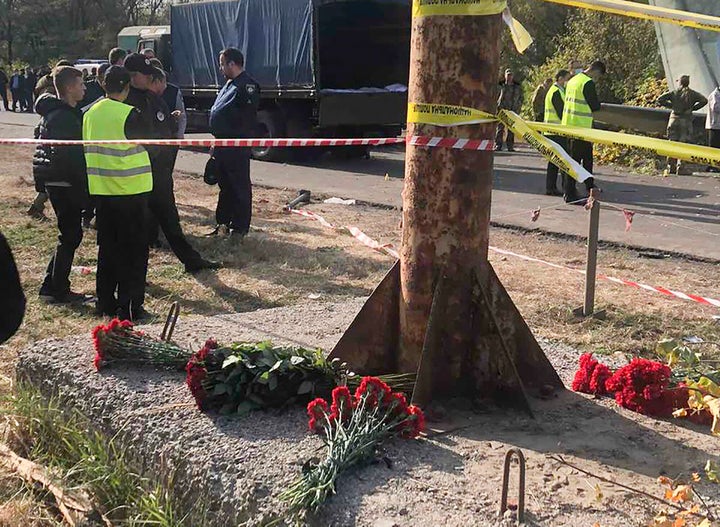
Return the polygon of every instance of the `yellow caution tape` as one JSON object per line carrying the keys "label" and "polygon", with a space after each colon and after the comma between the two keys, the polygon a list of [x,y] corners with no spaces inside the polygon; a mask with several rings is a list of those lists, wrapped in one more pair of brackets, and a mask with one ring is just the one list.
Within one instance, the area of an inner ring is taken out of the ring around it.
{"label": "yellow caution tape", "polygon": [[512,15],[509,8],[506,8],[501,15],[504,22],[508,27],[514,44],[517,50],[521,54],[531,46],[534,40],[530,34],[522,24],[516,19]]}
{"label": "yellow caution tape", "polygon": [[600,130],[532,122],[527,124],[533,129],[542,132],[549,132],[556,135],[607,145],[616,145],[634,147],[654,152],[662,156],[667,156],[680,159],[702,165],[720,167],[720,149],[666,140],[623,133]]}
{"label": "yellow caution tape", "polygon": [[415,103],[411,102],[408,106],[407,122],[412,123],[427,124],[446,127],[466,125],[491,123],[498,120],[492,114],[471,108],[442,104],[420,103]]}
{"label": "yellow caution tape", "polygon": [[702,14],[661,7],[622,0],[544,0],[548,2],[582,8],[653,21],[671,23],[683,26],[714,31],[720,31],[720,18]]}
{"label": "yellow caution tape", "polygon": [[507,110],[500,110],[497,118],[516,134],[534,148],[550,162],[557,166],[559,169],[572,177],[579,182],[583,182],[593,176],[568,154],[560,145],[537,132],[515,113]]}
{"label": "yellow caution tape", "polygon": [[502,13],[507,6],[507,0],[413,0],[412,9],[412,17],[419,17],[441,15],[477,15],[482,16]]}

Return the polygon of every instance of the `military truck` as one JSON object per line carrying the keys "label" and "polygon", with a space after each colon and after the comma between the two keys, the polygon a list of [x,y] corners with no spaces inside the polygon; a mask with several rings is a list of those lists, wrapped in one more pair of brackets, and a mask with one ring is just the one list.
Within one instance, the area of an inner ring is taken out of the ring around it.
{"label": "military truck", "polygon": [[[223,0],[171,5],[170,26],[135,28],[125,28],[118,37],[118,46],[139,51],[151,47],[168,70],[170,79],[182,89],[188,111],[189,127],[198,131],[207,130],[208,114],[218,91],[226,83],[218,67],[219,51],[228,46],[240,47],[246,57],[246,70],[262,85],[258,135],[268,137],[368,137],[397,135],[405,124],[407,103],[407,82],[409,75],[410,9],[409,0]],[[299,149],[264,148],[253,150],[257,159],[278,160],[294,154],[311,155],[321,153],[317,148]],[[356,148],[348,153],[362,154],[365,150]]]}

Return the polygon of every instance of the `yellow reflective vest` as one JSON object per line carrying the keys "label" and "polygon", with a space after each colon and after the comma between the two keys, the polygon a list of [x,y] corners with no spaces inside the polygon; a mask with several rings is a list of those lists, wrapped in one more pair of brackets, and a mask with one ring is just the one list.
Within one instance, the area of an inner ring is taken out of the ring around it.
{"label": "yellow reflective vest", "polygon": [[[152,170],[148,154],[143,145],[121,144],[111,145],[85,145],[84,149],[87,169],[89,195],[110,196],[136,195],[150,192],[153,187]],[[133,108],[132,106],[107,98],[93,105],[85,114],[83,120],[83,141],[105,140],[127,140],[125,133],[125,123]]]}
{"label": "yellow reflective vest", "polygon": [[546,95],[545,100],[544,122],[550,124],[561,124],[562,120],[562,116],[559,116],[552,102],[555,93],[559,92],[564,102],[565,100],[565,89],[557,84],[555,82],[549,89]]}
{"label": "yellow reflective vest", "polygon": [[584,86],[593,79],[584,73],[579,73],[572,78],[566,86],[565,103],[562,120],[562,124],[565,125],[587,128],[592,128],[593,122],[593,116],[592,111],[584,96]]}

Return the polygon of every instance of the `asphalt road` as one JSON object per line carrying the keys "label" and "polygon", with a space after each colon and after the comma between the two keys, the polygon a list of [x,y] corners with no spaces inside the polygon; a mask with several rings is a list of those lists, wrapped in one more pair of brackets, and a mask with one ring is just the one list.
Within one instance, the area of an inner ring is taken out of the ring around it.
{"label": "asphalt road", "polygon": [[[603,191],[600,236],[602,240],[720,260],[720,178],[707,175],[662,177],[638,175],[601,167],[596,172],[596,181]],[[369,160],[336,160],[329,156],[310,164],[288,164],[252,162],[253,183],[280,188],[308,189],[317,193],[400,207],[404,168],[404,153],[397,147],[374,152]],[[544,196],[545,161],[522,144],[519,151],[513,154],[503,152],[495,156],[494,186],[491,218],[494,222],[566,234],[583,235],[587,233],[588,213],[581,207],[564,205],[560,198]],[[0,137],[30,137],[38,119],[35,115],[0,112]],[[179,156],[176,170],[201,175],[208,154],[182,151]],[[627,233],[624,214],[615,208],[625,209],[636,212],[631,230]],[[542,208],[538,222],[531,222],[531,210]]]}

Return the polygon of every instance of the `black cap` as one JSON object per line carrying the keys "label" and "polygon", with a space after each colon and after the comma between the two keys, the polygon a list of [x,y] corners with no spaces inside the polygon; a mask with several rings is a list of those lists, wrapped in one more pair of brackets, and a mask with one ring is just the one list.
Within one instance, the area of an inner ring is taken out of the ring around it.
{"label": "black cap", "polygon": [[104,81],[103,85],[107,93],[121,93],[130,82],[130,75],[126,68],[119,66],[112,66],[107,69],[104,77]]}
{"label": "black cap", "polygon": [[145,57],[145,55],[137,53],[133,53],[124,58],[124,66],[128,71],[132,73],[134,72],[146,75],[153,75],[155,68],[151,63],[149,59]]}

